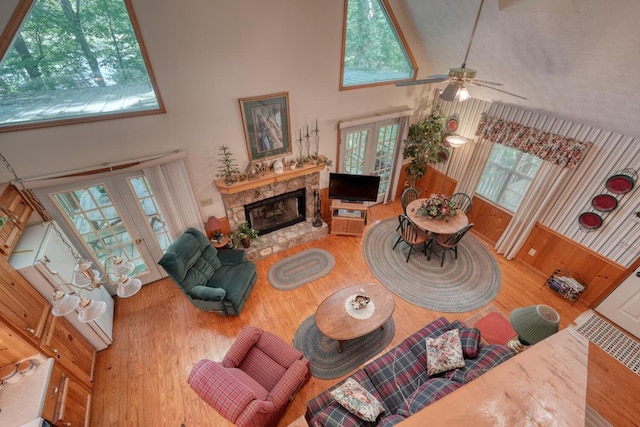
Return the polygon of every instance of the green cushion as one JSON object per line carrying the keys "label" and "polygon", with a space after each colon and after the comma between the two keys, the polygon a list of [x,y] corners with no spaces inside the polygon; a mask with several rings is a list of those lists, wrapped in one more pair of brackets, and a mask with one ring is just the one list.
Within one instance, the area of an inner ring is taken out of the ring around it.
{"label": "green cushion", "polygon": [[226,291],[221,288],[211,288],[204,286],[198,285],[186,291],[187,295],[193,298],[201,300],[212,301],[222,301],[226,295]]}

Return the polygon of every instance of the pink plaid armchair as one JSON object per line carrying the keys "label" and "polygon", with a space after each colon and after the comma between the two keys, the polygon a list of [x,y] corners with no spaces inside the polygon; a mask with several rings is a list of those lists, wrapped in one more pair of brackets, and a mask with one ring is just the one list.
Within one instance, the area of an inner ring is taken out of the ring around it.
{"label": "pink plaid armchair", "polygon": [[239,426],[261,427],[266,426],[276,426],[296,393],[307,381],[310,377],[309,363],[302,353],[271,333],[252,326],[244,326],[221,363],[205,359],[196,363],[189,376],[188,382],[197,394],[224,417]]}

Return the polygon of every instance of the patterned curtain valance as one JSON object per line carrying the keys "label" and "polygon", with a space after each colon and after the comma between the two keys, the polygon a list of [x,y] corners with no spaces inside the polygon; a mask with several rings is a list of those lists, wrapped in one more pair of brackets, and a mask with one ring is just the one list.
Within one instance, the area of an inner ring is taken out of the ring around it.
{"label": "patterned curtain valance", "polygon": [[515,122],[502,119],[483,113],[477,129],[476,134],[493,142],[513,148],[547,161],[569,168],[573,168],[581,161],[586,150],[592,143],[585,142],[551,133]]}

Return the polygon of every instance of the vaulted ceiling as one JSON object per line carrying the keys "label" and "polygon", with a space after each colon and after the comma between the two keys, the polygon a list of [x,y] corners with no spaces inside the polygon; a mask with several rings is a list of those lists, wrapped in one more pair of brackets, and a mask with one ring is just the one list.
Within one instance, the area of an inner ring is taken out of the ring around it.
{"label": "vaulted ceiling", "polygon": [[[504,83],[502,89],[524,96],[524,100],[487,89],[473,86],[469,88],[472,97],[520,105],[528,109],[547,112],[568,119],[640,138],[640,80],[637,73],[640,69],[640,28],[637,23],[640,12],[640,3],[636,0],[618,0],[610,2],[599,0],[485,0],[466,66],[477,70],[476,78]],[[462,63],[481,0],[404,0],[406,10],[422,43],[427,64],[420,64],[419,78],[425,78],[432,74],[446,74],[448,68],[459,67]],[[444,88],[446,84],[441,83],[435,87]]]}

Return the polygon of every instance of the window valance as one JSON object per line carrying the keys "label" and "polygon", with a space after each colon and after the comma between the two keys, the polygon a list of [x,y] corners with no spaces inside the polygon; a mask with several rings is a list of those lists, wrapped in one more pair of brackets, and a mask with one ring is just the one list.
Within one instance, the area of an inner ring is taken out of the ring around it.
{"label": "window valance", "polygon": [[572,168],[578,165],[587,149],[592,143],[580,141],[573,138],[562,136],[515,122],[503,119],[483,113],[475,134],[493,142],[516,149],[563,167]]}

